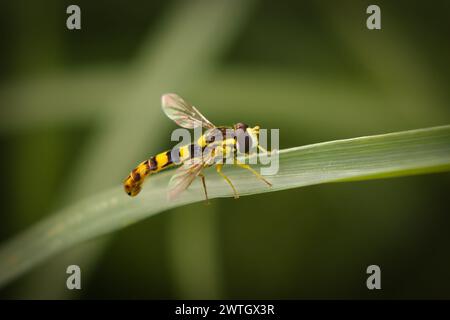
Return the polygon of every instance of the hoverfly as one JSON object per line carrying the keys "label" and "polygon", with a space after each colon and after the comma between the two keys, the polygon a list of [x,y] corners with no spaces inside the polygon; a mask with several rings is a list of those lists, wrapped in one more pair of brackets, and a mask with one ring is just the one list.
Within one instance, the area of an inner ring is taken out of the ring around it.
{"label": "hoverfly", "polygon": [[169,183],[168,198],[172,199],[189,187],[196,177],[200,177],[205,195],[207,201],[208,195],[204,176],[201,170],[214,165],[218,174],[222,176],[231,187],[235,198],[239,197],[237,190],[231,181],[222,171],[223,163],[217,160],[232,155],[233,164],[248,170],[269,186],[273,185],[247,164],[241,163],[236,156],[238,151],[246,155],[250,155],[250,150],[256,151],[256,146],[260,151],[267,152],[259,144],[259,125],[252,128],[243,123],[238,123],[231,127],[221,126],[217,127],[208,120],[193,106],[174,93],[162,95],[162,109],[168,117],[181,127],[188,129],[193,129],[200,126],[207,130],[196,142],[184,146],[160,153],[141,163],[131,172],[123,182],[125,191],[129,196],[136,196],[141,190],[144,180],[150,175],[176,165],[181,165],[172,177]]}

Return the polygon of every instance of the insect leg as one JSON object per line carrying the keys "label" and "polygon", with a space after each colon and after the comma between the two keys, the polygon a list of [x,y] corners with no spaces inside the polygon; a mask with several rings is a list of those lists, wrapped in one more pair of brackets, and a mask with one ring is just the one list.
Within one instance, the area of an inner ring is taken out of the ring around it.
{"label": "insect leg", "polygon": [[257,146],[259,150],[263,153],[269,153],[266,149],[262,147],[258,144],[258,146]]}
{"label": "insect leg", "polygon": [[255,176],[264,182],[269,186],[271,187],[273,185],[268,181],[261,175],[251,167],[249,165],[240,163],[236,161],[235,164],[236,165],[244,169],[246,169],[253,173]]}
{"label": "insect leg", "polygon": [[239,196],[234,186],[230,180],[226,175],[221,172],[223,165],[224,164],[217,164],[216,166],[216,170],[227,182],[231,187],[234,193],[234,197],[235,199],[239,198]]}
{"label": "insect leg", "polygon": [[205,200],[206,198],[207,203],[209,203],[209,199],[208,197],[206,185],[205,181],[205,177],[201,172],[199,175],[201,179],[205,195]]}

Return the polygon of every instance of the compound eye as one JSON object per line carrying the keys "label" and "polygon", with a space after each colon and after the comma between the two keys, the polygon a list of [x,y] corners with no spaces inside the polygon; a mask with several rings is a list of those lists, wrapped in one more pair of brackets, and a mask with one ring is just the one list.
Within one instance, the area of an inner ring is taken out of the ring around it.
{"label": "compound eye", "polygon": [[248,125],[243,123],[238,123],[235,125],[235,129],[237,130],[242,129],[240,130],[246,131],[248,127]]}

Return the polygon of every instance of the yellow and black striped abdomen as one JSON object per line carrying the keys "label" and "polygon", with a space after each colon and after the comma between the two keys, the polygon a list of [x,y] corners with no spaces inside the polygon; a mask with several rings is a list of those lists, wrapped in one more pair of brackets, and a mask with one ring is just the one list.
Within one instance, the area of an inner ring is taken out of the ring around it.
{"label": "yellow and black striped abdomen", "polygon": [[150,175],[175,165],[179,165],[185,160],[195,156],[196,152],[203,149],[196,144],[192,144],[160,153],[141,163],[134,169],[131,172],[123,182],[125,191],[129,196],[136,196],[141,190],[144,180]]}
{"label": "yellow and black striped abdomen", "polygon": [[134,169],[131,172],[124,181],[124,188],[126,193],[131,196],[135,196],[141,191],[142,185],[145,179],[151,174],[156,173],[160,171],[173,165],[172,156],[172,151],[167,151],[158,154],[145,161],[141,163]]}

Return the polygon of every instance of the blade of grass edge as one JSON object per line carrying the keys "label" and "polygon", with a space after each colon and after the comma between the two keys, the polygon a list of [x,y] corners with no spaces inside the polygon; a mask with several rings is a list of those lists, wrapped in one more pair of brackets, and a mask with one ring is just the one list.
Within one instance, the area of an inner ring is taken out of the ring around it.
{"label": "blade of grass edge", "polygon": [[[450,171],[450,125],[444,126],[319,143],[279,151],[279,170],[277,174],[268,177],[274,187],[269,188],[257,179],[249,179],[251,174],[239,168],[226,168],[226,173],[235,184],[241,195],[249,195],[323,183],[359,180],[446,171]],[[0,249],[0,287],[11,281],[47,258],[75,244],[124,227],[155,214],[172,208],[203,200],[203,194],[199,183],[195,183],[176,201],[168,201],[165,194],[171,172],[165,172],[150,178],[140,196],[133,198],[127,197],[120,186],[91,197],[72,206],[63,209],[5,243]],[[205,174],[210,198],[229,197],[233,194],[227,184],[211,170],[206,170]]]}

